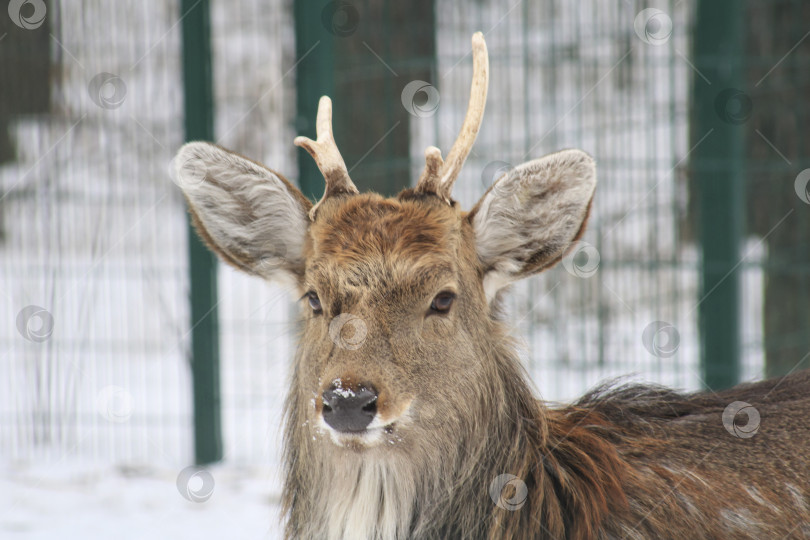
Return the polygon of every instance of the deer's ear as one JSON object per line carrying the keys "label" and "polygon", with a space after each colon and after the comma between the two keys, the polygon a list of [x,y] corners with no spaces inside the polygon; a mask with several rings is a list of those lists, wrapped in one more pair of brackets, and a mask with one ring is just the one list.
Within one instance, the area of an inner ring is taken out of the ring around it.
{"label": "deer's ear", "polygon": [[468,216],[474,230],[477,252],[484,269],[484,285],[488,298],[494,297],[498,290],[512,282],[543,270],[557,263],[584,231],[596,183],[595,164],[589,155],[579,150],[565,150],[523,164],[511,170],[503,176],[487,191]]}
{"label": "deer's ear", "polygon": [[175,181],[181,188],[187,200],[194,225],[203,241],[227,263],[250,274],[266,278],[281,278],[283,272],[300,279],[304,271],[304,244],[309,227],[308,212],[312,205],[301,192],[281,175],[245,158],[209,143],[195,142],[183,145],[174,160]]}

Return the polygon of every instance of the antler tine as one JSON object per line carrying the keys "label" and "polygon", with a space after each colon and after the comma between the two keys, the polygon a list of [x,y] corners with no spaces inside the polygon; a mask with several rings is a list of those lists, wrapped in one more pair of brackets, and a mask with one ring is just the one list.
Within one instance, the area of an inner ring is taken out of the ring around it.
{"label": "antler tine", "polygon": [[322,96],[319,101],[316,123],[317,140],[313,141],[307,137],[299,136],[294,139],[294,144],[305,149],[313,158],[324,177],[326,185],[324,194],[320,201],[310,210],[310,217],[314,218],[316,209],[326,198],[338,193],[358,194],[358,190],[351,180],[344,161],[335,142],[332,129],[332,103],[330,97]]}
{"label": "antler tine", "polygon": [[472,36],[473,74],[468,108],[462,127],[456,140],[443,163],[438,149],[430,146],[426,151],[426,167],[417,184],[415,192],[427,192],[434,193],[449,202],[451,198],[452,187],[470,151],[479,131],[485,107],[488,87],[489,64],[487,47],[482,32],[477,32]]}
{"label": "antler tine", "polygon": [[421,193],[438,193],[441,170],[444,163],[441,154],[441,150],[434,146],[429,146],[425,151],[425,157],[426,163],[425,168],[417,183],[415,191]]}
{"label": "antler tine", "polygon": [[487,96],[489,68],[486,44],[482,32],[476,32],[472,38],[473,60],[473,75],[470,94],[470,98],[465,119],[456,141],[447,156],[440,181],[439,195],[450,200],[453,185],[475,141],[482,122]]}

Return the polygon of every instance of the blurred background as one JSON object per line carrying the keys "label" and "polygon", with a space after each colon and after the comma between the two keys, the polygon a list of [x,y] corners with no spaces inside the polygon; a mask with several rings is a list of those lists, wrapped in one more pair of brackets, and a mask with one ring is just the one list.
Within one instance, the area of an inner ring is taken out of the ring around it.
{"label": "blurred background", "polygon": [[477,29],[486,33],[492,77],[483,128],[453,193],[466,209],[509,167],[565,147],[581,147],[597,159],[599,183],[587,234],[561,265],[514,287],[507,313],[538,394],[550,401],[569,401],[605,378],[625,376],[690,390],[722,388],[746,380],[787,373],[810,366],[810,117],[810,5],[799,0],[585,1],[563,0],[368,1],[210,0],[11,0],[0,20],[0,536],[9,538],[278,537],[282,404],[296,333],[295,295],[221,265],[190,235],[183,199],[170,174],[171,160],[184,140],[209,139],[285,173],[313,198],[321,197],[324,182],[308,155],[291,145],[295,134],[313,136],[318,96],[330,94],[335,106],[335,137],[358,188],[393,194],[417,180],[428,144],[449,150],[465,115],[472,69],[469,38]]}

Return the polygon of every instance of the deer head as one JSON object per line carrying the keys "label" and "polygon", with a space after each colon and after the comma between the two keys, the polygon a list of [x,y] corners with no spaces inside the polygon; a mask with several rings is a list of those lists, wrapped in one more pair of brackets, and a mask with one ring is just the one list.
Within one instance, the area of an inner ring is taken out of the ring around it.
{"label": "deer head", "polygon": [[288,404],[301,439],[292,443],[334,451],[403,452],[418,440],[431,439],[435,430],[460,429],[475,409],[491,406],[489,394],[480,393],[481,381],[495,380],[498,367],[495,352],[505,347],[505,332],[495,318],[495,297],[506,285],[555,265],[583,232],[596,182],[594,161],[581,150],[565,150],[519,165],[498,179],[471,210],[463,211],[452,197],[452,188],[481,126],[488,84],[488,57],[483,35],[472,36],[474,72],[468,110],[460,134],[444,161],[438,148],[426,149],[426,166],[416,186],[388,199],[373,193],[360,194],[351,180],[332,133],[330,98],[320,98],[317,119],[317,140],[299,137],[294,142],[312,154],[327,183],[323,197],[315,206],[281,174],[215,145],[196,141],[183,146],[176,159],[176,171],[199,235],[224,261],[254,276],[291,282],[301,296],[304,323]]}

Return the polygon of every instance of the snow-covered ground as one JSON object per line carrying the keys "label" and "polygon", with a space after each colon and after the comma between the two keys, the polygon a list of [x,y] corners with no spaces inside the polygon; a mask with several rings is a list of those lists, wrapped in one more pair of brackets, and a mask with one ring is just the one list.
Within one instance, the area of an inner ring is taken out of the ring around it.
{"label": "snow-covered ground", "polygon": [[[247,468],[219,465],[207,469],[213,479],[213,488],[206,500],[198,502],[182,497],[177,484],[179,470],[157,466],[113,466],[72,459],[62,459],[54,463],[29,466],[6,464],[0,468],[0,538],[33,540],[74,539],[89,540],[228,539],[274,540],[282,537],[279,516],[280,511],[277,473],[272,469],[256,467]],[[199,492],[204,486],[200,478],[187,483],[193,492]]]}

